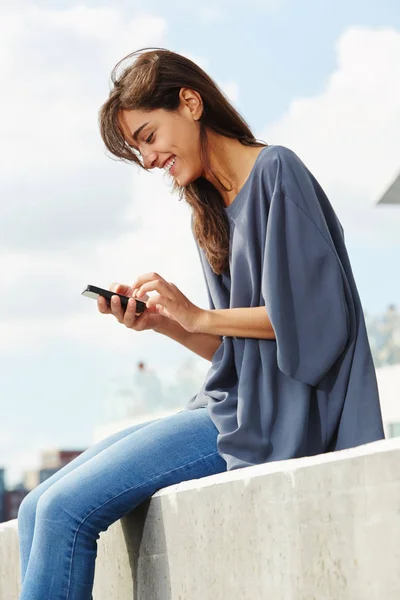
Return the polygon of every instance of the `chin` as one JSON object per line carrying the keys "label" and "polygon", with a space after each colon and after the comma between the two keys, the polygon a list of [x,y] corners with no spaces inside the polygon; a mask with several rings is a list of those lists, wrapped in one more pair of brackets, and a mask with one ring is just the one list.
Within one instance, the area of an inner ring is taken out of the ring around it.
{"label": "chin", "polygon": [[184,187],[189,185],[195,181],[195,180],[189,177],[185,177],[180,175],[175,178],[176,183],[181,187]]}
{"label": "chin", "polygon": [[188,175],[184,176],[181,175],[176,178],[177,182],[180,186],[187,186],[194,183],[202,176],[197,173],[193,173]]}
{"label": "chin", "polygon": [[202,173],[201,169],[188,168],[188,165],[182,164],[174,176],[175,181],[177,185],[181,187],[185,187],[197,181],[201,177]]}

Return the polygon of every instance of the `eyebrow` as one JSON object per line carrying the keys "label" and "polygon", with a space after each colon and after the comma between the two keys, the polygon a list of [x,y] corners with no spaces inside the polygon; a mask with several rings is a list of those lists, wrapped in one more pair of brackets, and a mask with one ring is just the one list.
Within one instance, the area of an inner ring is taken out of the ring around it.
{"label": "eyebrow", "polygon": [[137,141],[138,136],[140,133],[150,122],[147,122],[143,124],[132,134],[132,138],[136,141]]}

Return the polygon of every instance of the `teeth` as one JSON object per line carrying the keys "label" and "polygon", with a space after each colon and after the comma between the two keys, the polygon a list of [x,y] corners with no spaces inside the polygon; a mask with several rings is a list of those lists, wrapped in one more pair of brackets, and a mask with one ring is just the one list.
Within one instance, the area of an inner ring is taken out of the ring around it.
{"label": "teeth", "polygon": [[168,173],[172,167],[175,163],[176,161],[176,157],[175,157],[165,165],[164,168]]}

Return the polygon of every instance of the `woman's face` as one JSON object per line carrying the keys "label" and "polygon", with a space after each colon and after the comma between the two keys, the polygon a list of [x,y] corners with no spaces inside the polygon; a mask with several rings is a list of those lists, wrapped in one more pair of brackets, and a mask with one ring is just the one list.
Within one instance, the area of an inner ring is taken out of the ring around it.
{"label": "woman's face", "polygon": [[139,152],[146,169],[163,168],[175,179],[179,186],[185,186],[191,183],[203,175],[203,168],[200,157],[200,129],[199,122],[202,112],[202,103],[201,98],[197,92],[181,88],[180,97],[182,102],[176,111],[172,112],[161,109],[151,111],[133,110],[123,110],[120,114],[120,121],[126,141]]}

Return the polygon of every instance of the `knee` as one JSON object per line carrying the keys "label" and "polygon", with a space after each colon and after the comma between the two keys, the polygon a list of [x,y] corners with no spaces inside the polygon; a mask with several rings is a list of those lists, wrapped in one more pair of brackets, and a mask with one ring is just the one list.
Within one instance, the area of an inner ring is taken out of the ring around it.
{"label": "knee", "polygon": [[68,492],[65,487],[56,483],[43,494],[39,499],[37,505],[37,512],[36,516],[38,521],[45,519],[46,521],[59,522],[67,520],[71,517],[75,516],[76,512],[76,506],[77,498],[70,494]]}
{"label": "knee", "polygon": [[40,497],[37,507],[36,520],[39,527],[41,523],[46,523],[46,526],[62,532],[69,531],[80,531],[82,535],[89,535],[98,538],[100,531],[102,531],[103,523],[96,516],[96,510],[93,510],[93,503],[88,504],[85,494],[79,493],[79,489],[75,486],[66,486],[61,482],[57,482]]}
{"label": "knee", "polygon": [[37,509],[37,505],[41,495],[37,493],[37,488],[27,494],[19,506],[18,513],[17,517],[19,522],[29,523],[30,522],[34,522],[36,514]]}

